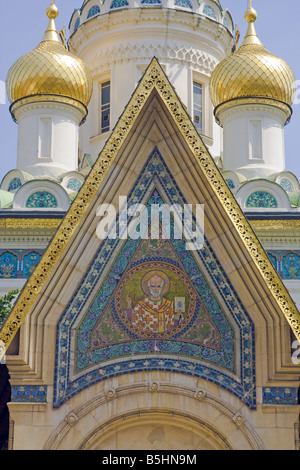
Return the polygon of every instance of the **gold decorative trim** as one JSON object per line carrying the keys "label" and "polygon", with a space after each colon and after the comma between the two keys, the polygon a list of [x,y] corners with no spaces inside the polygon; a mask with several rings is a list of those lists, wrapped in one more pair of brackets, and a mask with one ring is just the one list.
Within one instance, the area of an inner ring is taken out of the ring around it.
{"label": "gold decorative trim", "polygon": [[0,219],[0,229],[45,229],[43,228],[50,229],[57,228],[61,222],[62,219],[36,219],[14,218],[8,218],[6,219]]}
{"label": "gold decorative trim", "polygon": [[80,125],[84,122],[88,113],[86,106],[78,100],[63,95],[45,94],[36,95],[38,94],[22,98],[17,100],[12,103],[9,109],[12,116],[13,120],[17,121],[15,115],[23,106],[32,104],[53,103],[68,105],[76,109],[76,111],[80,113],[81,119]]}
{"label": "gold decorative trim", "polygon": [[250,96],[246,96],[241,98],[234,98],[227,101],[217,106],[214,110],[214,114],[217,121],[219,122],[219,117],[221,113],[238,106],[247,105],[266,105],[275,108],[279,109],[285,114],[286,118],[286,124],[290,119],[293,112],[291,106],[281,101],[274,99],[266,97]]}
{"label": "gold decorative trim", "polygon": [[110,167],[121,147],[131,130],[152,91],[156,90],[167,107],[182,135],[206,177],[208,182],[233,223],[259,271],[298,339],[300,340],[300,314],[265,252],[215,164],[183,106],[155,57],[150,64],[124,112],[82,187],[34,272],[23,289],[0,333],[0,339],[3,343],[0,349],[0,358],[2,357],[42,289],[52,270],[64,252],[77,227],[94,198]]}
{"label": "gold decorative trim", "polygon": [[[250,222],[251,226],[257,230],[287,230],[285,229],[295,230],[300,229],[300,220],[294,220],[288,219],[290,220],[251,220]],[[300,231],[299,234],[300,236]]]}

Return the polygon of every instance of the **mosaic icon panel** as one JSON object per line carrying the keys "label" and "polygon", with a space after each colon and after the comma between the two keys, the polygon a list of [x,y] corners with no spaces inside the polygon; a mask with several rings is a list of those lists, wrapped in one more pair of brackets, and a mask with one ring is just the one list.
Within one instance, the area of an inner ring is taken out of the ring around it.
{"label": "mosaic icon panel", "polygon": [[[240,398],[251,408],[255,407],[255,363],[253,325],[206,239],[203,249],[195,253],[187,250],[184,239],[156,240],[138,240],[129,238],[125,241],[110,239],[104,240],[83,281],[58,324],[57,349],[57,362],[55,383],[54,406],[58,407],[76,393],[98,381],[117,375],[143,370],[168,370],[198,376],[217,383]],[[143,171],[128,197],[128,204],[141,202],[145,204],[185,204],[184,199],[160,153],[155,149],[146,163]],[[157,304],[150,289],[161,289]]]}

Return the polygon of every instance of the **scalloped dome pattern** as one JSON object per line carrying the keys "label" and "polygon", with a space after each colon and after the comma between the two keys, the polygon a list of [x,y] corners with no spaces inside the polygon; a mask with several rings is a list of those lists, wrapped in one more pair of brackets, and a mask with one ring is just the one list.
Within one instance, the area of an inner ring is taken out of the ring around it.
{"label": "scalloped dome pattern", "polygon": [[215,107],[230,100],[245,97],[261,97],[279,100],[291,106],[293,99],[295,77],[291,69],[285,61],[273,55],[261,45],[246,45],[241,47],[238,51],[225,59],[217,66],[212,75],[210,85],[210,91],[212,102]]}
{"label": "scalloped dome pattern", "polygon": [[7,91],[10,102],[14,102],[25,97],[44,94],[59,95],[74,99],[87,106],[91,97],[92,89],[92,82],[90,74],[86,66],[83,62],[68,51],[61,43],[53,41],[43,41],[32,51],[26,54],[17,60],[10,69],[7,76]]}

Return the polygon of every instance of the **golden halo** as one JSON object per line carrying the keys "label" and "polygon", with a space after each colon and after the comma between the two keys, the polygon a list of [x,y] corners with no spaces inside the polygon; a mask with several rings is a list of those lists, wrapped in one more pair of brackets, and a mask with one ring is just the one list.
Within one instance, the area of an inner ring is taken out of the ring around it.
{"label": "golden halo", "polygon": [[170,280],[167,274],[162,271],[152,270],[154,271],[150,271],[144,275],[141,281],[141,288],[143,292],[146,296],[150,296],[150,291],[148,285],[148,280],[155,276],[159,277],[164,280],[164,284],[163,289],[161,295],[164,296],[168,293],[170,286]]}

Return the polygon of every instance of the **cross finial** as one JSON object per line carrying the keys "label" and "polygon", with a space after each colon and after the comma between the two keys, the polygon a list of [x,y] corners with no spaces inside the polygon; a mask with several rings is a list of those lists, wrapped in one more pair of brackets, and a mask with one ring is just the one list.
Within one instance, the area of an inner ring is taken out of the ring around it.
{"label": "cross finial", "polygon": [[44,36],[43,41],[50,40],[58,42],[60,42],[60,41],[56,28],[54,19],[55,20],[56,19],[59,13],[59,11],[53,0],[51,0],[51,5],[47,8],[46,13],[49,19],[49,21],[47,29]]}
{"label": "cross finial", "polygon": [[248,0],[248,3],[249,7],[245,13],[245,18],[248,23],[248,27],[246,35],[242,44],[242,46],[249,45],[262,45],[259,39],[258,38],[256,33],[254,24],[257,18],[257,13],[253,7],[252,6],[252,0]]}

